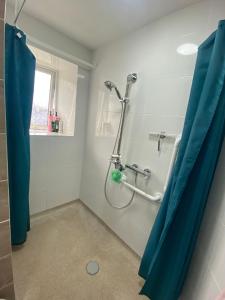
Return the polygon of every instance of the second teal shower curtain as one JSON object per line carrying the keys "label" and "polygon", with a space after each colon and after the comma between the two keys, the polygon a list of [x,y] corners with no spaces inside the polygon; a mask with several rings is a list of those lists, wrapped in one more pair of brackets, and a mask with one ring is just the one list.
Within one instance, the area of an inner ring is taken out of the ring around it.
{"label": "second teal shower curtain", "polygon": [[180,295],[197,239],[208,196],[224,138],[225,130],[225,21],[220,21],[218,28],[199,48],[191,92],[179,151],[175,167],[154,225],[142,259],[139,274],[146,280],[141,292],[152,300],[177,300]]}

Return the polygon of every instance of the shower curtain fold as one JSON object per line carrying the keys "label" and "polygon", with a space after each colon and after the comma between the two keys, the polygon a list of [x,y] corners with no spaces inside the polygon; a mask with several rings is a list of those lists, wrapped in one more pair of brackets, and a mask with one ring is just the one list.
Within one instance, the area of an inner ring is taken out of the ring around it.
{"label": "shower curtain fold", "polygon": [[21,244],[26,240],[27,232],[30,228],[29,211],[29,190],[30,168],[30,145],[29,130],[31,117],[33,96],[35,65],[35,58],[29,49],[26,44],[26,38],[23,32],[12,26],[6,24],[5,29],[5,91],[6,111],[7,133],[8,161],[9,194],[10,202],[10,212],[11,234],[11,240],[13,245]]}
{"label": "shower curtain fold", "polygon": [[152,300],[177,300],[180,295],[197,239],[208,196],[224,138],[225,128],[225,21],[220,21],[218,28],[199,48],[190,96],[179,152],[173,172],[161,206],[150,235],[140,266],[139,273],[146,281],[140,293],[146,295]]}

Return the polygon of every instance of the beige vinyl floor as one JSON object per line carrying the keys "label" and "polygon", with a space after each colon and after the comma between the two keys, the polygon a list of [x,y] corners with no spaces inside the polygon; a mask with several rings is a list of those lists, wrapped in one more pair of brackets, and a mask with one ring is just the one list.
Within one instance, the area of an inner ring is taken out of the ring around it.
{"label": "beige vinyl floor", "polygon": [[[120,240],[94,215],[78,200],[66,206],[37,216],[32,219],[32,229],[29,234],[27,242],[24,246],[15,248],[13,252],[13,261],[14,277],[17,300],[130,300],[147,299],[146,297],[138,295],[142,282],[137,274],[139,265],[139,258]],[[86,263],[91,260],[97,260],[100,266],[100,272],[93,276],[86,273]]]}

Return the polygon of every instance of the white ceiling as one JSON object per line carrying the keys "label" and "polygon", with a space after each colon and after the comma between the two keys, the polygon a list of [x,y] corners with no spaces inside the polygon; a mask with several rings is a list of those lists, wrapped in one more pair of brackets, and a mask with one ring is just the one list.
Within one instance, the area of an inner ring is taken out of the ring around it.
{"label": "white ceiling", "polygon": [[53,27],[57,30],[78,41],[89,48],[94,49],[106,43],[116,39],[132,31],[141,27],[151,21],[191,4],[200,0],[37,0],[26,0],[24,11],[45,23]]}

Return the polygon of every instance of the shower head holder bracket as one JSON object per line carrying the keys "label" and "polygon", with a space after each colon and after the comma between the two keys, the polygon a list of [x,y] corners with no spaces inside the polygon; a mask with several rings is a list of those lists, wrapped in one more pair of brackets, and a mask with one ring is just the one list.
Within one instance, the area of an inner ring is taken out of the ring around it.
{"label": "shower head holder bracket", "polygon": [[110,160],[113,165],[114,163],[115,169],[117,169],[121,171],[125,169],[123,165],[122,164],[121,159],[121,155],[119,154],[112,154]]}
{"label": "shower head holder bracket", "polygon": [[129,102],[129,98],[125,97],[124,97],[120,100],[118,100],[122,103],[128,103]]}

